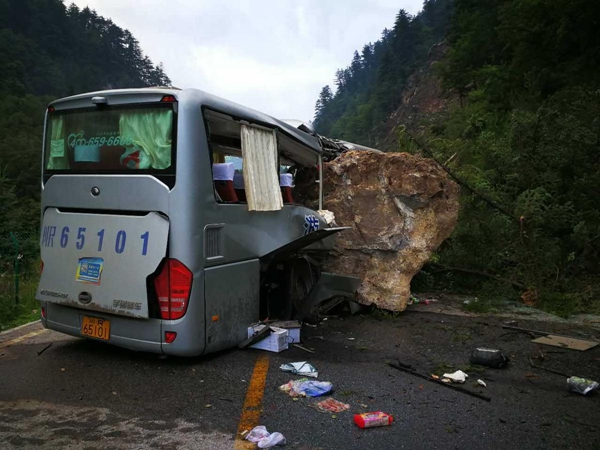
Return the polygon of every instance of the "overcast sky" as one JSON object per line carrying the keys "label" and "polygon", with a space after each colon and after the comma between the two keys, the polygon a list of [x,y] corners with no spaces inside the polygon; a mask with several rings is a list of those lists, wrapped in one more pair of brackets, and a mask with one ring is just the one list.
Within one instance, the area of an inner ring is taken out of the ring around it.
{"label": "overcast sky", "polygon": [[327,84],[332,85],[336,69],[348,66],[355,50],[361,50],[364,44],[378,40],[383,29],[392,27],[397,13],[402,7],[413,15],[421,9],[422,0],[133,0],[73,0],[80,7],[90,7],[122,28],[129,29],[140,43],[141,47],[154,63],[162,62],[174,86],[182,88],[195,87],[259,110],[281,119],[291,118],[312,121],[315,102],[322,87]]}

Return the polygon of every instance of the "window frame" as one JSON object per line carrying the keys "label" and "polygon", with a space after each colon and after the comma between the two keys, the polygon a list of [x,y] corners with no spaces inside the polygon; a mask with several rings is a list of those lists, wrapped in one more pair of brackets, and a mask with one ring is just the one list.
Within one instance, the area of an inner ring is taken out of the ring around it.
{"label": "window frame", "polygon": [[[44,184],[54,175],[152,175],[172,188],[174,185],[177,163],[177,135],[178,111],[174,103],[158,102],[144,102],[121,105],[101,105],[89,107],[60,109],[47,113],[46,123],[44,133],[44,143],[42,159],[42,175]],[[51,138],[51,121],[53,117],[92,112],[117,111],[143,109],[152,109],[154,108],[168,109],[172,111],[173,119],[171,137],[171,163],[169,167],[165,169],[129,169],[124,167],[123,169],[71,169],[55,170],[46,168],[48,161],[50,149],[49,149]]]}

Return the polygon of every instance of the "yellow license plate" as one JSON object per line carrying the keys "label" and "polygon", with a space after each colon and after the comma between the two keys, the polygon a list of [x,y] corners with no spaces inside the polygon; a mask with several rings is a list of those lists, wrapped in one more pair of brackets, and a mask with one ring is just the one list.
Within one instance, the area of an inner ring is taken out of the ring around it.
{"label": "yellow license plate", "polygon": [[110,334],[110,322],[109,320],[92,317],[84,316],[83,319],[81,329],[82,335],[86,336],[100,339],[105,340],[109,340]]}

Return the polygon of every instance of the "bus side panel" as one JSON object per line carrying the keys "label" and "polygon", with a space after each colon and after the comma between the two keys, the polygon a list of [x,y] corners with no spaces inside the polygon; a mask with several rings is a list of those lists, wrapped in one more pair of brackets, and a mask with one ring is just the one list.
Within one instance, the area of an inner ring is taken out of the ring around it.
{"label": "bus side panel", "polygon": [[259,319],[260,283],[260,265],[258,259],[248,261],[223,265],[206,269],[205,274],[206,330],[206,351],[211,352],[235,346],[247,338],[247,327]]}

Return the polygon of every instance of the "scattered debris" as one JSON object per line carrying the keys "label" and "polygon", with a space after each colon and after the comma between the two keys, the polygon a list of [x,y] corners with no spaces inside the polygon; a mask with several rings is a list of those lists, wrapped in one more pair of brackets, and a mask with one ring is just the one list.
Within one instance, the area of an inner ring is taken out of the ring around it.
{"label": "scattered debris", "polygon": [[508,358],[499,350],[495,349],[481,348],[475,348],[472,353],[470,359],[471,364],[473,364],[495,368],[501,368],[508,362]]}
{"label": "scattered debris", "polygon": [[480,399],[486,401],[491,401],[491,398],[475,392],[470,391],[455,385],[445,383],[440,380],[437,380],[431,377],[419,373],[410,369],[408,369],[397,364],[389,362],[388,365],[398,370],[408,373],[412,375],[429,381],[449,388],[466,394]]}
{"label": "scattered debris", "polygon": [[572,375],[565,374],[561,372],[548,368],[543,367],[543,366],[536,365],[530,360],[530,364],[532,368],[534,368],[542,370],[561,376],[569,378]]}
{"label": "scattered debris", "polygon": [[357,414],[354,415],[354,421],[356,425],[363,429],[367,428],[392,425],[393,420],[393,416],[389,414],[384,413],[380,411],[372,412]]}
{"label": "scattered debris", "polygon": [[52,341],[51,343],[48,344],[48,345],[38,352],[37,351],[37,356],[39,356],[43,353],[53,345]]}
{"label": "scattered debris", "polygon": [[597,382],[591,380],[573,376],[567,379],[567,384],[569,391],[579,393],[583,395],[586,395],[590,392],[599,388],[600,386]]}
{"label": "scattered debris", "polygon": [[453,382],[458,383],[464,383],[468,377],[468,374],[460,370],[455,371],[457,372],[443,374],[443,378],[449,379]]}
{"label": "scattered debris", "polygon": [[402,367],[407,369],[414,370],[414,367],[412,365],[403,363],[400,361],[399,360],[396,364]]}
{"label": "scattered debris", "polygon": [[316,351],[307,348],[301,345],[297,344],[293,344],[291,345],[299,349],[306,351],[306,352],[314,354],[315,352]]}
{"label": "scattered debris", "polygon": [[65,372],[66,370],[66,368],[61,368],[61,370],[60,368],[61,372]]}
{"label": "scattered debris", "polygon": [[483,380],[479,379],[477,380],[477,384],[483,386],[483,387],[487,387],[487,385]]}
{"label": "scattered debris", "polygon": [[[577,339],[576,337],[572,336],[565,335],[558,333],[553,333],[542,331],[527,329],[517,327],[513,326],[504,326],[501,328],[515,331],[522,332],[523,333],[544,336],[553,335],[558,336],[575,339]],[[594,342],[598,343],[598,341],[594,339]]]}
{"label": "scattered debris", "polygon": [[328,394],[332,391],[333,387],[332,383],[319,381],[309,380],[304,378],[297,380],[293,380],[279,387],[280,390],[287,393],[292,397],[304,396],[313,397],[317,397]]}
{"label": "scattered debris", "polygon": [[592,348],[597,346],[599,343],[574,338],[570,338],[556,335],[548,335],[532,340],[532,342],[542,344],[558,347],[581,351],[585,351]]}
{"label": "scattered debris", "polygon": [[321,412],[328,413],[339,413],[348,410],[350,407],[350,405],[338,401],[332,398],[328,398],[328,399],[315,403],[311,406]]}
{"label": "scattered debris", "polygon": [[286,441],[285,437],[279,432],[269,433],[265,426],[255,426],[247,435],[245,439],[258,445],[258,448],[268,448],[280,445],[285,445]]}
{"label": "scattered debris", "polygon": [[347,339],[347,340],[352,341],[353,341],[356,339],[352,337],[348,338]]}
{"label": "scattered debris", "polygon": [[238,345],[241,350],[242,349],[247,347],[253,344],[257,343],[266,337],[271,333],[271,328],[264,326],[262,327],[252,327],[252,333],[249,328],[249,334],[248,338]]}
{"label": "scattered debris", "polygon": [[270,322],[268,326],[288,330],[288,343],[300,343],[301,341],[300,332],[301,334],[301,323],[298,321],[277,321],[275,322]]}
{"label": "scattered debris", "polygon": [[335,221],[335,215],[333,212],[326,210],[319,210],[317,211],[326,222],[328,224],[330,224]]}
{"label": "scattered debris", "polygon": [[271,333],[257,343],[250,345],[250,348],[259,349],[278,353],[288,349],[288,345],[289,331],[285,329],[269,326],[262,324],[254,325],[248,328],[248,336],[249,338],[264,328],[269,328]]}
{"label": "scattered debris", "polygon": [[316,368],[304,360],[303,362],[298,362],[282,364],[280,367],[281,370],[285,372],[290,372],[297,375],[307,376],[317,378],[318,376],[318,372]]}

